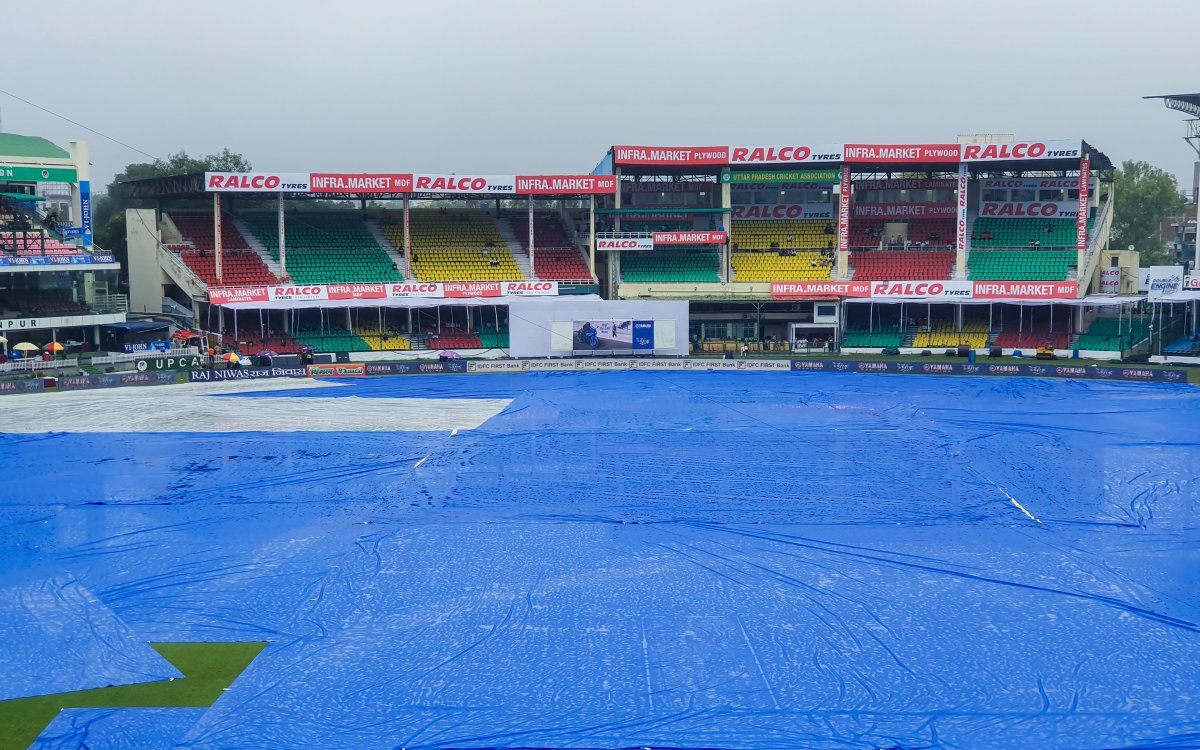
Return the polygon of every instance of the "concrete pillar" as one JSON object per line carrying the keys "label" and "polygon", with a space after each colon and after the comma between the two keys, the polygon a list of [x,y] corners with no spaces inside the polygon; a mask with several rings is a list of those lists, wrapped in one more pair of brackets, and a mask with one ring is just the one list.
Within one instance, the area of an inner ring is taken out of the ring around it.
{"label": "concrete pillar", "polygon": [[595,257],[596,251],[595,226],[595,194],[589,197],[589,268],[594,278],[596,275]]}
{"label": "concrete pillar", "polygon": [[964,163],[959,165],[958,172],[956,227],[956,236],[955,240],[956,256],[954,278],[959,279],[965,279],[967,275],[967,256],[968,250],[967,215],[969,184],[968,165]]}
{"label": "concrete pillar", "polygon": [[722,271],[721,275],[723,281],[728,282],[732,280],[731,256],[731,185],[727,182],[722,182],[721,191],[722,225],[727,233],[727,238],[721,249],[722,258],[721,265]]}
{"label": "concrete pillar", "polygon": [[87,142],[82,140],[73,140],[68,142],[68,151],[77,173],[77,183],[71,185],[72,225],[83,228],[82,238],[85,251],[90,252],[93,244],[92,208],[89,153]]}
{"label": "concrete pillar", "polygon": [[851,187],[851,171],[849,165],[842,165],[839,183],[839,202],[837,236],[837,255],[836,278],[841,281],[848,278],[849,234]]}

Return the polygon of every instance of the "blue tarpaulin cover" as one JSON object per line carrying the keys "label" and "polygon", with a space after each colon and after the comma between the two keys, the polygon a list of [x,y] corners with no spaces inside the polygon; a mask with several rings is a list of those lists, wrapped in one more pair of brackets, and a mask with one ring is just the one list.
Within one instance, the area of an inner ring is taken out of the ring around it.
{"label": "blue tarpaulin cover", "polygon": [[[210,709],[92,709],[61,714],[36,747],[71,747],[84,727],[89,748],[141,747],[152,739],[197,750],[238,747],[407,748],[1180,748],[1200,746],[1200,392],[1191,386],[978,378],[775,373],[633,372],[346,379],[337,385],[175,399],[169,388],[151,389],[171,432],[22,434],[0,413],[0,447],[7,476],[0,488],[0,627],[16,649],[0,656],[3,697],[158,679],[175,672],[146,642],[264,640],[270,644]],[[420,397],[421,410],[513,399],[475,429],[315,432],[331,410],[413,422],[404,399]],[[272,431],[192,432],[205,413],[179,414],[185,401],[256,413],[302,415]],[[67,394],[24,396],[48,409]]]}

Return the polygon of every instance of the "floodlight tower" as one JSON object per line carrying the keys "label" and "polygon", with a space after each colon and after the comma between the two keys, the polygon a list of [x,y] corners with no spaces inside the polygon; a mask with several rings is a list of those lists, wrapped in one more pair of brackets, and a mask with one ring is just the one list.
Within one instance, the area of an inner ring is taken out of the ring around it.
{"label": "floodlight tower", "polygon": [[[1193,168],[1192,205],[1197,212],[1195,219],[1194,248],[1194,258],[1193,269],[1200,269],[1200,93],[1191,94],[1161,95],[1143,97],[1146,99],[1161,99],[1167,108],[1189,115],[1191,119],[1185,121],[1187,132],[1183,139],[1190,145],[1197,155],[1197,160]],[[1186,232],[1187,218],[1185,213],[1182,230]]]}

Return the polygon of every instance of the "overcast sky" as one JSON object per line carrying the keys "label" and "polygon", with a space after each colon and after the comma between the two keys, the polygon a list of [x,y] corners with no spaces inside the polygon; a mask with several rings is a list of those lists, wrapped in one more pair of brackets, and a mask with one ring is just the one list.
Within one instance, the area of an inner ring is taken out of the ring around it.
{"label": "overcast sky", "polygon": [[[245,154],[257,169],[493,173],[588,173],[613,143],[652,145],[953,142],[958,133],[1015,133],[1021,138],[1084,138],[1115,160],[1144,159],[1173,172],[1189,187],[1193,154],[1183,141],[1183,117],[1142,95],[1200,91],[1200,0],[868,0],[816,3],[797,0],[505,0],[402,2],[207,0],[200,2],[57,0],[0,0],[5,53],[4,89],[153,155],[210,153],[227,147]],[[94,181],[102,186],[139,154],[0,93],[4,131],[46,136],[60,144],[81,136],[90,142]]]}

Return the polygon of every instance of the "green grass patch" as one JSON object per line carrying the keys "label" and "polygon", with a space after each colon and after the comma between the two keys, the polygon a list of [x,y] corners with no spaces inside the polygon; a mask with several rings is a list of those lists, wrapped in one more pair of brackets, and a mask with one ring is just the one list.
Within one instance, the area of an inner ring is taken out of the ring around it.
{"label": "green grass patch", "polygon": [[0,701],[0,750],[26,750],[63,708],[167,707],[210,707],[266,646],[266,642],[220,642],[216,643],[151,643],[152,647],[184,674],[183,678],[101,688]]}

